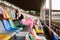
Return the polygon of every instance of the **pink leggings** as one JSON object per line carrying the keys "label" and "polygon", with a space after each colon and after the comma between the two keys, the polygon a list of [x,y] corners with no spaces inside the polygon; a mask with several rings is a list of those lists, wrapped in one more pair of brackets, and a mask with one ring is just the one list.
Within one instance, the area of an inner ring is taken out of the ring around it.
{"label": "pink leggings", "polygon": [[33,27],[34,21],[33,23],[32,19],[28,18],[26,20],[24,19],[21,20],[21,23],[25,25],[29,25],[30,26],[30,30],[31,32]]}

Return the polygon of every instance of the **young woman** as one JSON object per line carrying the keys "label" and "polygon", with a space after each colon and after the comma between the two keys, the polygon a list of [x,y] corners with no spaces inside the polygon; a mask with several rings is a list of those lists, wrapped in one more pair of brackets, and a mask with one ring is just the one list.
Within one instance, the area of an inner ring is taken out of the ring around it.
{"label": "young woman", "polygon": [[22,24],[27,25],[29,25],[30,29],[30,33],[32,30],[33,26],[35,23],[35,21],[30,17],[29,17],[26,19],[25,20],[22,14],[19,16],[19,14],[18,10],[16,10],[17,14],[16,12],[17,16],[16,14],[17,18],[19,18],[19,20],[20,20]]}

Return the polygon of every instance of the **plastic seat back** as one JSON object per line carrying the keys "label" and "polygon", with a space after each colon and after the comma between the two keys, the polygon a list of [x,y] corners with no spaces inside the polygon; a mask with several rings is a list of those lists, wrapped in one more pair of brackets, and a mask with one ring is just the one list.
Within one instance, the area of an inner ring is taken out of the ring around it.
{"label": "plastic seat back", "polygon": [[11,28],[7,20],[2,20],[2,24],[4,25],[5,30],[10,31],[16,30],[12,28]]}
{"label": "plastic seat back", "polygon": [[8,20],[11,27],[15,29],[17,29],[19,28],[15,26],[12,20]]}
{"label": "plastic seat back", "polygon": [[5,9],[3,12],[3,18],[6,19],[10,19],[10,18],[7,11]]}
{"label": "plastic seat back", "polygon": [[33,38],[32,34],[29,34],[29,36],[30,40],[34,40],[34,36]]}

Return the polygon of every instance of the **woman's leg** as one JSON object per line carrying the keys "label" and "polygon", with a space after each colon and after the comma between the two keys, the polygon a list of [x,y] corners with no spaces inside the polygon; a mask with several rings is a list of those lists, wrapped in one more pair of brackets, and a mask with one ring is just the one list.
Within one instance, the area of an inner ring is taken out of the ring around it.
{"label": "woman's leg", "polygon": [[25,20],[22,20],[22,24],[27,25],[31,26],[30,27],[30,33],[32,30],[33,26],[33,22],[29,20],[23,21]]}
{"label": "woman's leg", "polygon": [[32,31],[33,25],[34,23],[32,21],[28,20],[24,22],[26,23],[25,24],[30,26],[30,33]]}
{"label": "woman's leg", "polygon": [[36,22],[31,18],[29,17],[25,20],[29,20],[33,22],[34,23]]}
{"label": "woman's leg", "polygon": [[33,22],[30,22],[30,26],[29,24],[30,28],[30,33],[32,30],[33,26]]}
{"label": "woman's leg", "polygon": [[24,18],[23,20],[22,18],[21,23],[25,25],[29,25],[30,23],[30,21],[28,19],[27,22]]}

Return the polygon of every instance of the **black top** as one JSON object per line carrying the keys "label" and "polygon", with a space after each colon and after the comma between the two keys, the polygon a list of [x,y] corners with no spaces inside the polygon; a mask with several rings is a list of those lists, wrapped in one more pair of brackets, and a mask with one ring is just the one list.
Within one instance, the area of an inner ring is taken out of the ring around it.
{"label": "black top", "polygon": [[[20,20],[24,18],[22,14],[21,15],[18,19]],[[17,20],[17,14],[15,14],[16,18]]]}
{"label": "black top", "polygon": [[22,14],[21,15],[19,18],[19,20],[23,19],[24,18]]}

